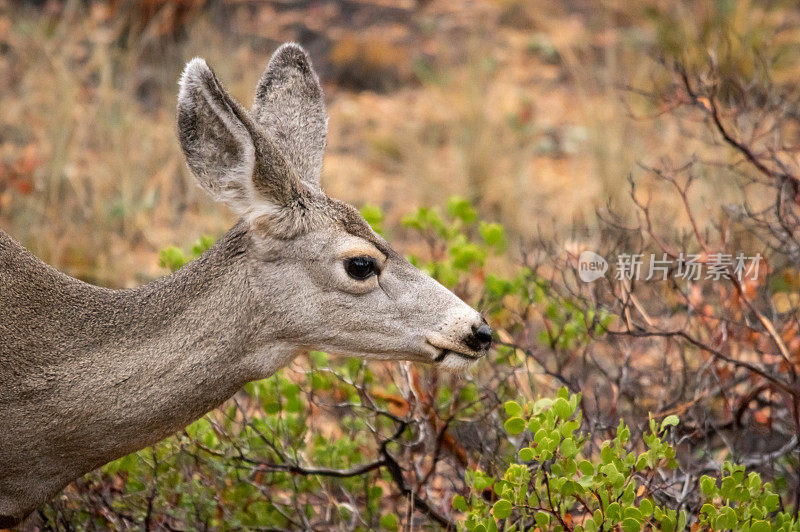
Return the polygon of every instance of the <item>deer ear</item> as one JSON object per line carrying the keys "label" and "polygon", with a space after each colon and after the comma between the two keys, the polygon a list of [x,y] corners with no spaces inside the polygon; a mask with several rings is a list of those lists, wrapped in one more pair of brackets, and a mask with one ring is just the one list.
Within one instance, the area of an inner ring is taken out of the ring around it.
{"label": "deer ear", "polygon": [[241,119],[239,107],[223,88],[203,59],[195,58],[186,65],[180,81],[177,116],[179,140],[189,167],[201,186],[217,201],[223,202],[240,215],[245,215],[251,210],[256,199],[252,184],[252,178],[255,167],[255,146],[252,136]]}
{"label": "deer ear", "polygon": [[288,43],[281,46],[273,55],[257,86],[252,112],[255,119],[268,133],[271,138],[278,146],[305,185],[314,190],[320,190],[320,179],[327,132],[327,120],[323,92],[306,51],[296,43]]}
{"label": "deer ear", "polygon": [[199,183],[215,199],[224,203],[252,224],[280,238],[290,238],[308,229],[315,218],[312,212],[321,195],[305,186],[270,135],[254,122],[252,116],[228,94],[203,60],[197,58],[188,63],[181,78],[178,102],[178,136],[188,164]]}

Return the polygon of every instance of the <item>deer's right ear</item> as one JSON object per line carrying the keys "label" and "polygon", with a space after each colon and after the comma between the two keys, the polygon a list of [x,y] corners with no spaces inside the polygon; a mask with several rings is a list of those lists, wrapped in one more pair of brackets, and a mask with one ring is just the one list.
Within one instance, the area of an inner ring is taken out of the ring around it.
{"label": "deer's right ear", "polygon": [[319,80],[313,69],[308,53],[297,43],[285,43],[275,51],[258,83],[252,111],[255,119],[270,135],[285,155],[303,183],[311,189],[319,190],[321,173],[327,133],[327,118],[323,93]]}
{"label": "deer's right ear", "polygon": [[253,220],[264,215],[273,216],[282,212],[298,194],[298,180],[277,147],[261,133],[246,110],[227,93],[203,59],[195,58],[187,64],[181,78],[177,112],[178,136],[189,167],[201,186],[216,200],[225,203],[240,216]]}

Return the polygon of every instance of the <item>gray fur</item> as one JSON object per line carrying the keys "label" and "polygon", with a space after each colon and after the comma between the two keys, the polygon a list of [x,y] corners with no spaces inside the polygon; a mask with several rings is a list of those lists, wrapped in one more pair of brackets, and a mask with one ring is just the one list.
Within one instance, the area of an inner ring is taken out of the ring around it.
{"label": "gray fur", "polygon": [[[287,118],[265,98],[260,116],[276,121],[297,119],[297,109],[309,109],[314,116],[292,131],[295,140],[278,145],[270,140],[270,133],[225,92],[203,60],[190,61],[181,82],[178,109],[178,134],[190,168],[204,188],[244,218],[201,257],[172,274],[135,289],[112,290],[83,283],[45,265],[0,229],[0,527],[14,524],[75,479],[98,466],[159,441],[221,404],[246,382],[270,376],[300,352],[311,349],[376,359],[436,362],[447,368],[460,369],[485,352],[485,345],[476,350],[471,331],[482,322],[480,315],[435,281],[409,264],[369,227],[355,209],[306,184],[309,168],[318,168],[319,130],[318,101],[297,101]],[[380,275],[362,281],[350,278],[344,268],[346,258],[370,254],[381,265]],[[269,70],[292,81],[308,75],[301,60],[285,65],[273,59]],[[296,46],[281,48],[277,57],[303,50]],[[309,127],[310,146],[302,144],[305,126]],[[296,151],[314,160],[305,164]]]}
{"label": "gray fur", "polygon": [[253,114],[257,122],[263,126],[285,154],[304,183],[311,188],[319,189],[323,158],[327,132],[327,119],[322,88],[305,51],[296,43],[288,43],[281,46],[273,55],[257,86],[253,107]]}

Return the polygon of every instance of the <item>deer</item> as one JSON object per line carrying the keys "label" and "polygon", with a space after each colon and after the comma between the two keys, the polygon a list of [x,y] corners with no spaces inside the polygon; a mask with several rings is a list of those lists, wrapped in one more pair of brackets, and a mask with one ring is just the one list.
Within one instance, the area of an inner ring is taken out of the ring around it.
{"label": "deer", "polygon": [[275,51],[259,81],[250,111],[230,95],[201,57],[187,63],[180,79],[177,107],[177,134],[187,165],[200,187],[231,210],[240,220],[206,252],[177,271],[136,288],[112,289],[91,285],[53,269],[0,229],[0,529],[14,526],[74,480],[104,464],[158,442],[222,404],[248,382],[269,377],[300,354],[312,349],[376,360],[416,361],[459,372],[488,354],[493,334],[482,315],[438,282],[408,262],[371,228],[354,207],[325,195],[320,183],[328,123],[323,92],[307,52],[299,44],[285,43]]}

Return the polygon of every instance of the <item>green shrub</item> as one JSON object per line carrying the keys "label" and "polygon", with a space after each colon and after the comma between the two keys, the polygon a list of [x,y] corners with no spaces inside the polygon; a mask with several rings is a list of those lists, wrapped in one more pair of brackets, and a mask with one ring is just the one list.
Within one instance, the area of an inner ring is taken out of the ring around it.
{"label": "green shrub", "polygon": [[[668,417],[659,425],[651,419],[650,433],[645,435],[646,449],[638,453],[631,449],[631,431],[621,420],[613,440],[602,442],[599,453],[592,454],[588,435],[581,431],[580,395],[572,395],[563,387],[555,399],[545,398],[525,402],[507,401],[504,406],[507,418],[504,425],[506,432],[513,437],[523,434],[524,445],[518,450],[517,457],[498,478],[491,478],[479,471],[468,471],[466,480],[470,488],[469,500],[457,495],[453,502],[454,507],[466,513],[464,528],[471,531],[520,530],[536,527],[543,529],[584,531],[613,530],[618,527],[627,532],[641,529],[646,525],[664,530],[683,530],[689,515],[660,505],[645,492],[643,477],[657,468],[676,468],[674,449],[663,440],[670,426],[677,423],[677,418]],[[487,498],[487,488],[493,489]]]}
{"label": "green shrub", "polygon": [[[660,423],[651,417],[648,432],[643,435],[644,448],[637,450],[631,441],[631,430],[620,420],[615,438],[598,443],[599,452],[592,450],[591,436],[581,430],[580,394],[570,394],[566,388],[560,388],[557,397],[523,402],[509,401],[505,403],[505,429],[511,438],[522,436],[516,459],[495,478],[479,470],[469,470],[465,474],[470,496],[455,495],[452,506],[465,515],[459,529],[478,532],[511,531],[534,529],[561,531],[590,532],[604,530],[619,530],[630,532],[646,529],[673,531],[686,529],[691,516],[685,509],[677,509],[657,500],[648,490],[648,480],[660,470],[676,469],[675,450],[667,441],[671,428],[680,422],[676,415],[668,415]],[[720,483],[708,475],[699,479],[703,500],[697,522],[707,530],[778,531],[800,530],[800,523],[787,511],[781,511],[781,500],[771,483],[763,483],[758,473],[745,474],[745,467],[725,462]]]}
{"label": "green shrub", "polygon": [[762,482],[761,476],[755,472],[746,473],[745,467],[726,461],[722,467],[722,474],[719,480],[706,475],[700,478],[699,486],[705,501],[700,510],[698,522],[705,528],[716,530],[737,530],[755,532],[800,531],[800,522],[790,512],[785,510],[772,482]]}

